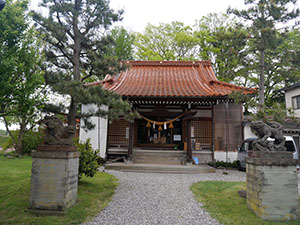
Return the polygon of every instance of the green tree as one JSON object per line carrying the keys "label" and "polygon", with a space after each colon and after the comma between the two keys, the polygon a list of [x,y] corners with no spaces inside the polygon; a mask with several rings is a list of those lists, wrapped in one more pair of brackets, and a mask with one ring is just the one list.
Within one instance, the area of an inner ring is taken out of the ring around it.
{"label": "green tree", "polygon": [[274,104],[279,103],[284,107],[284,93],[280,89],[284,87],[289,86],[300,81],[300,65],[299,47],[300,41],[299,30],[295,29],[283,34],[278,34],[282,36],[281,41],[276,49],[270,49],[266,51],[265,70],[265,105],[268,107],[272,107]]}
{"label": "green tree", "polygon": [[[88,123],[88,117],[94,115],[103,116],[107,116],[111,118],[117,118],[120,112],[124,112],[129,116],[130,107],[128,103],[124,101],[116,94],[105,90],[100,86],[86,86],[85,83],[88,78],[102,79],[107,74],[113,74],[122,69],[118,60],[117,56],[113,55],[113,38],[108,34],[108,30],[112,23],[120,20],[122,12],[114,12],[109,6],[109,1],[105,0],[95,0],[91,1],[77,0],[65,0],[61,1],[51,0],[43,0],[40,6],[49,9],[48,17],[33,11],[33,17],[38,29],[44,36],[46,43],[45,51],[47,59],[47,68],[45,76],[46,83],[50,85],[53,91],[64,96],[69,97],[69,104],[65,105],[61,105],[47,104],[46,110],[54,113],[67,115],[67,124],[75,127],[76,123],[76,118],[85,118],[86,125],[90,128],[92,124]],[[80,104],[95,104],[99,106],[97,110],[86,113],[79,113],[80,109]],[[108,111],[102,110],[101,105],[106,105],[111,109]]]}
{"label": "green tree", "polygon": [[193,60],[197,55],[195,50],[195,46],[197,41],[193,34],[191,27],[187,26],[180,22],[172,22],[169,24],[162,23],[158,26],[156,26],[149,24],[146,26],[144,33],[137,33],[136,36],[135,46],[136,50],[135,58],[139,60]]}
{"label": "green tree", "polygon": [[121,27],[116,27],[111,30],[111,35],[114,42],[114,49],[115,55],[119,58],[117,59],[126,60],[133,60],[134,51],[133,50],[133,46],[135,38],[134,34],[131,33],[126,30],[125,28]]}
{"label": "green tree", "polygon": [[10,1],[8,1],[6,6],[3,10],[0,15],[0,45],[0,86],[1,84],[0,93],[0,110],[1,116],[8,113],[7,112],[13,104],[13,99],[15,88],[14,88],[16,83],[12,75],[16,69],[18,64],[16,59],[18,56],[17,52],[20,48],[20,43],[28,26],[25,19],[25,12],[27,8],[27,1],[19,1],[14,3]]}
{"label": "green tree", "polygon": [[242,24],[231,18],[225,14],[210,14],[201,18],[203,19],[196,22],[194,35],[197,37],[199,50],[199,57],[203,60],[211,60],[216,74],[220,80],[248,87],[253,85],[251,65],[251,57],[248,56],[247,47],[248,41],[248,33]]}
{"label": "green tree", "polygon": [[290,6],[295,6],[297,0],[245,0],[245,4],[249,8],[245,10],[228,9],[228,13],[232,13],[238,17],[243,19],[246,21],[251,23],[249,31],[251,35],[252,44],[250,46],[258,62],[259,86],[259,109],[263,110],[265,103],[265,93],[266,59],[266,54],[270,54],[271,50],[275,50],[280,43],[281,39],[281,35],[277,32],[277,26],[284,24],[289,21],[297,17],[300,11]]}
{"label": "green tree", "polygon": [[[13,141],[17,153],[22,155],[23,151],[24,135],[33,128],[39,118],[39,114],[40,110],[43,106],[44,97],[43,93],[44,84],[43,73],[41,69],[41,65],[43,57],[39,49],[41,42],[36,38],[34,29],[28,29],[28,24],[26,12],[28,1],[15,1],[17,2],[8,1],[6,6],[0,14],[0,27],[4,29],[0,29],[0,83],[1,87],[0,94],[0,116],[4,121],[8,132]],[[9,128],[10,123],[14,123],[19,125],[19,132],[17,138],[12,134]]]}

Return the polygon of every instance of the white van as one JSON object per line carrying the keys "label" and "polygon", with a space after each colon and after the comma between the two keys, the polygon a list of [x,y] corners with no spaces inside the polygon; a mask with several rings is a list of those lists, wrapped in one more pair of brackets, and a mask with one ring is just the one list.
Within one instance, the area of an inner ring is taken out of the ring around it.
{"label": "white van", "polygon": [[[241,146],[238,150],[237,161],[237,166],[239,171],[245,170],[246,169],[246,165],[245,158],[247,157],[248,153],[248,151],[253,149],[253,142],[257,140],[256,136],[252,138],[245,139]],[[293,152],[293,158],[299,160],[299,151],[292,137],[290,136],[285,136],[286,139],[285,146],[289,152]],[[299,164],[298,166],[297,164],[297,172],[299,172],[300,168]],[[267,139],[270,141],[274,141],[274,139],[270,138]]]}

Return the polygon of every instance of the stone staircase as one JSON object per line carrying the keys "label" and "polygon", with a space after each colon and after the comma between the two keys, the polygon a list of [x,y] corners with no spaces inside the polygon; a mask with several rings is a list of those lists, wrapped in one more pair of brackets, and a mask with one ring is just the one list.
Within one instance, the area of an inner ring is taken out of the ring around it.
{"label": "stone staircase", "polygon": [[201,164],[203,165],[174,165],[168,164],[170,165],[162,164],[150,164],[128,163],[112,163],[105,166],[105,170],[115,170],[125,172],[131,172],[152,173],[160,173],[181,174],[189,174],[210,173],[214,173],[215,169],[207,165]]}
{"label": "stone staircase", "polygon": [[158,164],[177,165],[181,165],[184,161],[185,163],[186,156],[186,152],[181,150],[145,150],[147,149],[140,150],[138,149],[134,149],[133,154],[133,163],[144,164]]}
{"label": "stone staircase", "polygon": [[[199,159],[205,158],[203,160],[199,160],[201,165],[182,165],[182,162],[185,162],[187,154],[186,151],[180,150],[172,150],[144,149],[140,149],[135,148],[133,151],[133,155],[132,162],[125,162],[121,163],[119,162],[115,162],[107,163],[105,167],[106,170],[116,170],[125,172],[164,173],[187,174],[210,173],[214,173],[215,169],[205,164],[206,158],[203,154],[199,155]],[[114,154],[119,156],[127,154],[127,149],[109,149],[110,156]],[[208,159],[211,158],[211,152],[204,154],[208,154]]]}

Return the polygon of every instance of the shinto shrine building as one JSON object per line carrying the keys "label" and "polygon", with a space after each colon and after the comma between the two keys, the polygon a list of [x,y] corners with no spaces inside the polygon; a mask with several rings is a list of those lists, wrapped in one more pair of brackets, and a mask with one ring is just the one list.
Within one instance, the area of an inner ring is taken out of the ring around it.
{"label": "shinto shrine building", "polygon": [[[103,81],[93,83],[89,85],[101,85],[106,89],[118,93],[122,98],[130,103],[132,107],[140,116],[132,124],[123,119],[111,121],[102,118],[92,117],[92,122],[96,125],[94,129],[87,132],[80,130],[80,140],[90,138],[94,149],[100,149],[102,158],[112,154],[122,154],[135,161],[135,152],[146,150],[172,151],[179,151],[185,156],[187,161],[191,161],[192,157],[197,157],[198,161],[203,163],[215,160],[236,160],[236,150],[243,140],[243,117],[242,104],[236,104],[228,97],[232,92],[237,91],[247,94],[255,93],[255,89],[250,89],[218,81],[209,61],[128,61],[128,69],[113,77],[107,76]],[[88,111],[91,105],[82,106],[83,111]]]}

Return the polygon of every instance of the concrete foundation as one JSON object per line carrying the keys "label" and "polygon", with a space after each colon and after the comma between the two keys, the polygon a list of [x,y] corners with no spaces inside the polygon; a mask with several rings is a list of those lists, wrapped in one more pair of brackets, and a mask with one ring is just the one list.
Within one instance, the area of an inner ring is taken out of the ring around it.
{"label": "concrete foundation", "polygon": [[269,152],[249,151],[246,165],[247,185],[247,206],[259,217],[266,220],[282,221],[299,219],[299,206],[298,181],[296,169],[297,160],[294,160],[291,152]]}
{"label": "concrete foundation", "polygon": [[55,212],[59,212],[64,211],[75,204],[77,197],[78,174],[79,158],[80,153],[76,151],[76,147],[72,146],[57,146],[45,145],[43,146],[39,146],[38,151],[32,154],[33,159],[32,164],[31,184],[30,193],[29,209],[36,213],[40,211]]}

